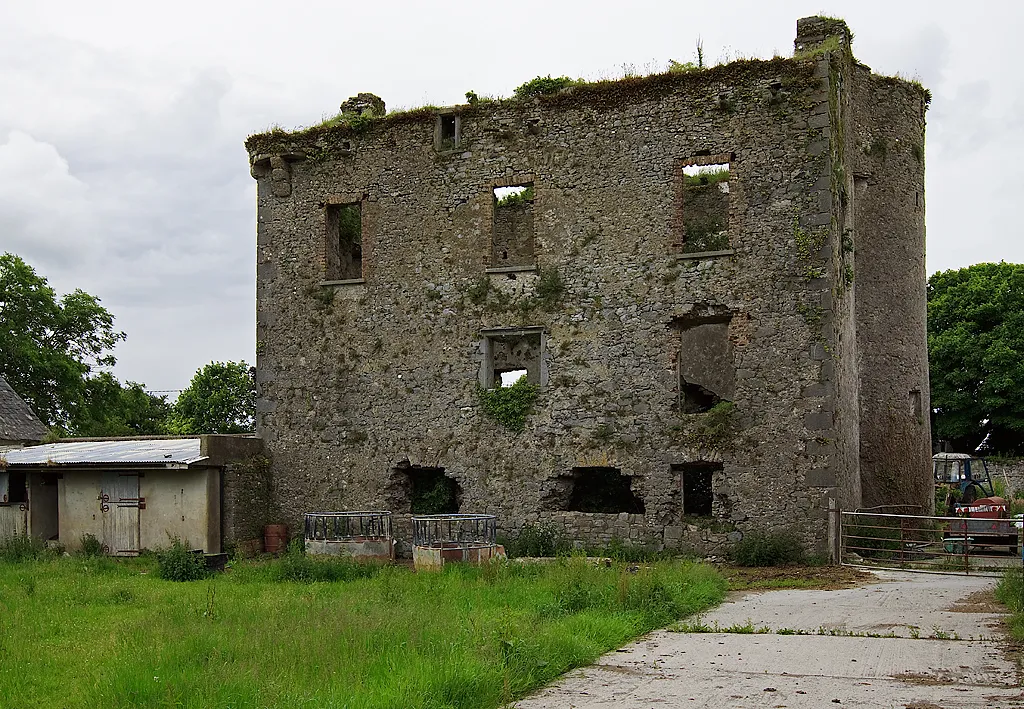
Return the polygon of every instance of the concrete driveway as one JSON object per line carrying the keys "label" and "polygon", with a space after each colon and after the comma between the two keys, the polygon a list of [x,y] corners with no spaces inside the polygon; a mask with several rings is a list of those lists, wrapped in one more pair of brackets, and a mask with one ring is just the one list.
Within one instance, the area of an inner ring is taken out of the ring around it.
{"label": "concrete driveway", "polygon": [[961,709],[968,707],[1024,707],[1024,696],[1000,631],[1000,610],[991,595],[997,579],[948,575],[877,572],[878,583],[836,591],[787,590],[738,594],[694,624],[705,632],[656,632],[635,643],[601,658],[595,665],[572,672],[554,684],[515,705],[521,709],[704,707],[717,708],[787,707],[791,708],[839,706],[864,708]]}

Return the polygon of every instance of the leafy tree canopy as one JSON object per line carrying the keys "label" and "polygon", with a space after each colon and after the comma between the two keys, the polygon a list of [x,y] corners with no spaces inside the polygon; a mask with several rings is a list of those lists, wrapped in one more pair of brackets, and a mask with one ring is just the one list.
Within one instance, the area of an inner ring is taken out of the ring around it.
{"label": "leafy tree canopy", "polygon": [[174,433],[185,435],[211,433],[241,433],[253,431],[255,419],[255,393],[254,370],[245,362],[212,362],[199,369],[187,388],[180,394],[175,404],[170,427]]}
{"label": "leafy tree canopy", "polygon": [[162,435],[167,433],[172,408],[164,396],[158,396],[148,393],[140,383],[127,382],[123,385],[109,373],[105,372],[86,380],[84,402],[74,413],[70,427],[73,434],[79,436],[111,436]]}
{"label": "leafy tree canopy", "polygon": [[6,252],[0,256],[0,373],[17,393],[22,396],[46,425],[62,431],[69,431],[76,411],[84,405],[87,389],[87,376],[97,367],[114,365],[114,358],[110,351],[126,335],[113,328],[113,315],[100,305],[99,299],[78,289],[59,298],[43,277],[18,256]]}
{"label": "leafy tree canopy", "polygon": [[983,443],[986,450],[1007,455],[1024,453],[1024,265],[1001,262],[977,264],[966,268],[936,273],[928,280],[928,335],[932,406],[935,413],[934,434],[940,439],[950,440],[957,452],[971,452]]}

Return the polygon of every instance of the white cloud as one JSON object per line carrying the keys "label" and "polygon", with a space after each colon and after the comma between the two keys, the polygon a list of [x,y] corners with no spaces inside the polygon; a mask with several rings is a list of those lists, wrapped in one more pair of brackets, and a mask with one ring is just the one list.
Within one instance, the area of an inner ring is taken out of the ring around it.
{"label": "white cloud", "polygon": [[66,266],[72,264],[93,246],[95,216],[90,205],[87,186],[72,174],[69,164],[54,145],[38,140],[21,131],[10,131],[0,146],[0,232],[3,236],[3,248],[24,256],[52,259]]}

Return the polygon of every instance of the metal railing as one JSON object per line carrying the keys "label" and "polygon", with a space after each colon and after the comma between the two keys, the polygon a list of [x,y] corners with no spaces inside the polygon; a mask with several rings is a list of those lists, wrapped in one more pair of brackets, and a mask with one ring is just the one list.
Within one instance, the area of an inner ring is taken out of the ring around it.
{"label": "metal railing", "polygon": [[392,523],[390,511],[361,511],[305,513],[305,538],[309,540],[332,541],[344,541],[378,539],[384,540],[392,538]]}
{"label": "metal railing", "polygon": [[842,564],[913,570],[970,573],[999,571],[1020,563],[1020,531],[1011,519],[987,519],[896,514],[873,512],[840,512],[840,559]]}
{"label": "metal railing", "polygon": [[496,516],[487,514],[440,514],[438,515],[416,515],[412,517],[414,546],[448,549],[453,548],[474,548],[492,546],[496,543]]}

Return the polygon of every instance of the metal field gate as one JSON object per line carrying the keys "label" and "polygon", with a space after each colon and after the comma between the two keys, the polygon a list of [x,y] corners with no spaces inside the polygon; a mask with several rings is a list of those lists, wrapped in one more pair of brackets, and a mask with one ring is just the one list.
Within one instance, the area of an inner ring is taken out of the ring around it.
{"label": "metal field gate", "polygon": [[[874,511],[840,512],[838,556],[841,564],[874,568],[953,573],[1000,573],[1009,567],[1022,565],[1019,532],[1011,538],[1005,534],[1007,521],[1002,519],[1002,525],[988,529],[976,524],[968,524],[964,518],[885,513]],[[998,521],[971,519],[970,523]]]}
{"label": "metal field gate", "polygon": [[140,505],[144,502],[139,495],[139,475],[135,473],[106,472],[103,476],[100,504],[103,526],[103,543],[108,554],[118,556],[134,556],[140,553]]}

